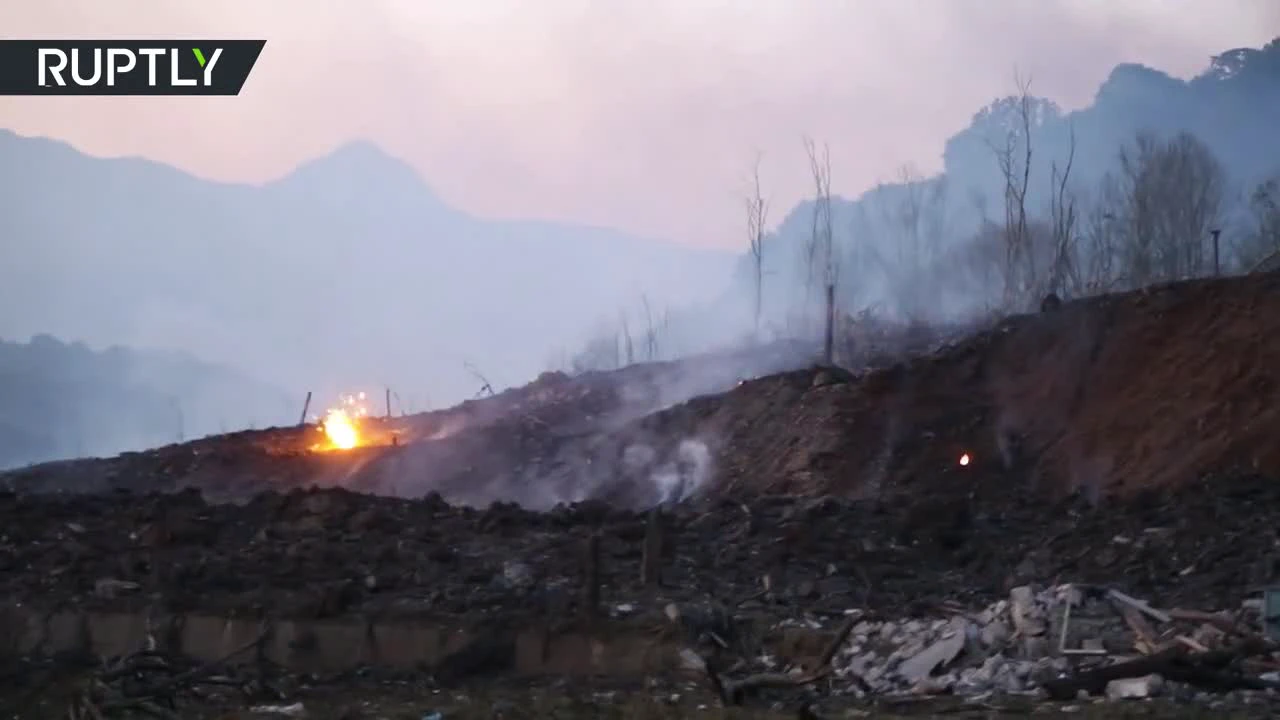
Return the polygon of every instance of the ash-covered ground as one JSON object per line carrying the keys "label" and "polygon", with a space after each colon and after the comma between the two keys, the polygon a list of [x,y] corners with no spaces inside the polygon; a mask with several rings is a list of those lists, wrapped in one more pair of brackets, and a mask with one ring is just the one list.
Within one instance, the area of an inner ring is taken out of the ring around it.
{"label": "ash-covered ground", "polygon": [[[949,677],[948,693],[966,685],[958,655],[979,666],[995,653],[1028,662],[1055,655],[1049,642],[1027,651],[1025,626],[994,651],[986,641],[993,604],[1065,584],[1110,588],[1149,601],[1147,618],[1117,615],[1153,658],[1235,648],[1232,638],[1261,642],[1261,628],[1213,638],[1174,628],[1162,607],[1235,612],[1280,572],[1280,273],[1192,282],[1073,303],[973,332],[912,333],[914,352],[904,355],[904,336],[888,329],[857,327],[836,368],[811,365],[811,347],[785,346],[573,377],[549,373],[528,386],[436,413],[367,422],[366,445],[347,451],[317,450],[314,426],[242,433],[111,458],[42,465],[0,475],[0,585],[9,601],[80,610],[134,609],[305,618],[408,615],[475,623],[583,615],[583,548],[597,536],[600,600],[614,616],[659,624],[693,616],[832,626],[852,616],[898,643],[877,678],[936,646],[955,617],[984,644],[951,653],[924,675]],[[822,688],[863,695],[921,686],[865,682],[867,655],[845,648],[825,660],[846,663]],[[640,582],[645,544],[654,522],[662,526],[661,583]],[[739,674],[753,666],[722,621],[715,655],[739,648]],[[977,688],[1026,690],[1044,683],[1022,676]],[[1214,673],[1243,673],[1239,657]],[[1266,652],[1248,677],[1265,677]],[[1183,672],[1154,664],[1151,674]]]}

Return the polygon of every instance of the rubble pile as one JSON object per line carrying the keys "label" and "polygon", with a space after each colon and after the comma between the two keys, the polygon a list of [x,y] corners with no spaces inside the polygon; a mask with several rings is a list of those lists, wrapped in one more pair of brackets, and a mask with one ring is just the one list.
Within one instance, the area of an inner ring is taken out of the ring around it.
{"label": "rubble pile", "polygon": [[[1169,690],[1161,671],[1169,672],[1171,681],[1183,681],[1213,690],[1280,689],[1280,640],[1270,643],[1263,638],[1261,600],[1249,598],[1234,612],[1157,609],[1118,590],[1092,586],[1064,585],[1038,590],[1028,585],[1014,588],[1008,597],[976,613],[958,612],[948,618],[893,621],[859,621],[851,627],[848,641],[834,659],[835,673],[847,691],[862,696],[900,693],[974,695],[1053,694],[1067,700],[1099,690],[1111,699],[1150,697]],[[1153,662],[1125,669],[1139,659],[1204,656],[1235,648],[1241,658],[1253,653],[1252,674],[1194,676]],[[1077,679],[1110,669],[1109,676],[1100,684]],[[1248,653],[1239,642],[1257,643]]]}
{"label": "rubble pile", "polygon": [[1038,676],[1067,669],[1066,658],[1051,656],[1047,621],[1058,598],[1047,593],[1033,595],[1029,587],[1021,586],[1012,593],[1015,602],[1002,600],[972,616],[958,614],[950,619],[858,622],[852,629],[850,640],[836,658],[836,677],[858,679],[847,689],[860,695],[908,692],[925,694],[948,693],[972,695],[994,692],[1013,694],[1033,690]]}

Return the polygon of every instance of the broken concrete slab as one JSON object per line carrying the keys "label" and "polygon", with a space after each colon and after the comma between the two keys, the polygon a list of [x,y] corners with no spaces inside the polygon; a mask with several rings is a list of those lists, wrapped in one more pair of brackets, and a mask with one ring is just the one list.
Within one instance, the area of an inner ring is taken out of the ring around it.
{"label": "broken concrete slab", "polygon": [[898,668],[898,675],[914,685],[927,678],[939,667],[951,663],[965,647],[969,622],[964,618],[958,617],[953,619],[939,640],[901,663]]}

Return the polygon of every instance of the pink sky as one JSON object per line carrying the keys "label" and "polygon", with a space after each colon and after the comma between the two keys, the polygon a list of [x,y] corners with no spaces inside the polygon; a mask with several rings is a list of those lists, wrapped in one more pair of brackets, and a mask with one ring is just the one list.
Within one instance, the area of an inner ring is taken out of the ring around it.
{"label": "pink sky", "polygon": [[369,139],[412,164],[448,203],[490,217],[537,217],[603,225],[684,242],[726,247],[744,245],[742,194],[753,157],[763,152],[763,180],[777,219],[808,191],[802,135],[830,143],[835,192],[853,195],[910,163],[926,173],[939,168],[942,145],[985,102],[1011,89],[1014,67],[1033,77],[1033,90],[1071,108],[1084,105],[1115,63],[1139,61],[1185,77],[1200,70],[1214,51],[1262,44],[1280,33],[1280,3],[1270,0],[267,0],[172,2],[163,0],[43,0],[0,3],[0,26],[7,37],[265,38],[268,44],[241,96],[233,98],[0,98],[0,124],[21,133],[59,137],[94,155],[143,155],[212,179],[263,181],[351,139]]}

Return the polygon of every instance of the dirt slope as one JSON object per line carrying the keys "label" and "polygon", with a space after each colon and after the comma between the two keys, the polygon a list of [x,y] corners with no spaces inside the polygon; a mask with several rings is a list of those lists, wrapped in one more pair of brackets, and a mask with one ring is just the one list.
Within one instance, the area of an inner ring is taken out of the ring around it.
{"label": "dirt slope", "polygon": [[[416,498],[433,489],[450,501],[485,504],[498,497],[537,507],[598,496],[636,504],[652,503],[680,489],[713,486],[721,493],[752,495],[780,493],[950,496],[981,476],[1002,492],[1058,494],[1078,489],[1093,500],[1154,485],[1180,484],[1217,473],[1240,472],[1280,478],[1280,273],[1192,282],[1066,304],[1054,312],[1016,317],[966,340],[888,367],[814,368],[735,382],[761,368],[784,366],[796,353],[763,361],[726,355],[569,378],[550,374],[527,387],[447,411],[393,421],[377,431],[403,437],[401,445],[364,448],[348,453],[310,453],[315,431],[290,429],[217,438],[109,460],[62,463],[0,476],[0,484],[20,490],[203,489],[216,498],[317,483]],[[882,354],[869,347],[848,356],[863,364]],[[661,411],[671,398],[705,394]],[[974,459],[967,468],[957,468],[962,452]]]}
{"label": "dirt slope", "polygon": [[706,398],[641,423],[652,428],[680,428],[715,440],[721,488],[749,494],[791,492],[875,495],[887,492],[915,492],[951,482],[961,453],[972,454],[971,472],[998,470],[1011,491],[1060,493],[1078,490],[1095,499],[1156,485],[1183,484],[1214,473],[1244,471],[1280,478],[1280,273],[1245,278],[1185,283],[1063,305],[1054,313],[1018,317],[944,350],[854,378],[837,370],[811,370],[762,378],[717,398]]}

